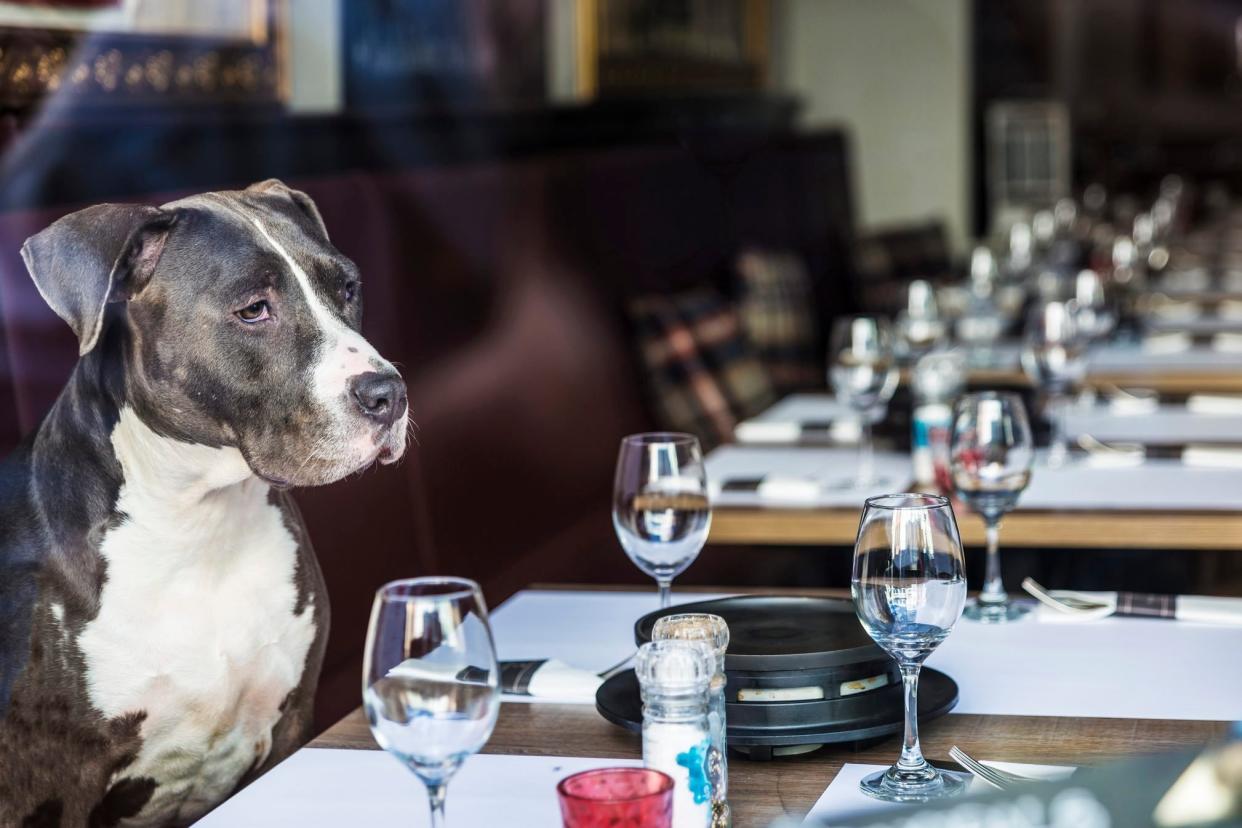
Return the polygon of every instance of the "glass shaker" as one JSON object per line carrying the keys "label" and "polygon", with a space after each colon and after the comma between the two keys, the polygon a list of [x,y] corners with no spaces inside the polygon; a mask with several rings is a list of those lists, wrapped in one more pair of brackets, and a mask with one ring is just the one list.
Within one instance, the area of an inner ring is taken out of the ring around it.
{"label": "glass shaker", "polygon": [[714,800],[709,763],[712,745],[708,711],[708,693],[715,670],[715,658],[710,647],[702,641],[665,640],[649,642],[639,647],[634,668],[639,681],[643,706],[643,757],[646,767],[664,772],[674,780],[673,803],[673,828],[710,828]]}
{"label": "glass shaker", "polygon": [[724,619],[716,615],[705,613],[681,613],[660,617],[655,623],[652,633],[652,641],[673,640],[699,641],[707,644],[712,651],[714,659],[714,671],[709,685],[708,700],[709,733],[711,744],[708,760],[709,777],[713,787],[713,805],[712,828],[726,828],[732,824],[727,798],[726,695],[725,657],[729,641],[729,629]]}

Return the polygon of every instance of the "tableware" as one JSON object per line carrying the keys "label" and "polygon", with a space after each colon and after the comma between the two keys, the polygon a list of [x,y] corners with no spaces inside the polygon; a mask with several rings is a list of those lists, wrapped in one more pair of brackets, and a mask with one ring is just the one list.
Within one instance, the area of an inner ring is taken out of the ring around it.
{"label": "tableware", "polygon": [[427,577],[389,582],[377,592],[368,627],[363,669],[363,699],[369,723],[377,743],[413,771],[427,786],[433,828],[443,827],[447,784],[464,761],[483,747],[495,726],[500,704],[499,671],[486,606],[478,583],[463,578]]}
{"label": "tableware", "polygon": [[673,781],[668,775],[654,769],[625,767],[621,768],[605,768],[580,772],[567,777],[556,786],[564,828],[671,828],[673,805]]}
{"label": "tableware", "polygon": [[1025,606],[1011,602],[1003,586],[999,554],[999,530],[1002,517],[1015,506],[1020,495],[1029,483],[1034,454],[1034,446],[1026,411],[1019,395],[1007,392],[983,392],[963,396],[955,405],[950,452],[950,466],[954,490],[984,521],[987,546],[984,585],[979,597],[966,611],[966,618],[991,623],[1015,620],[1028,610]]}
{"label": "tableware", "polygon": [[924,280],[914,280],[908,285],[906,307],[899,313],[896,322],[897,337],[905,355],[909,357],[916,357],[925,354],[936,346],[945,337],[946,325],[940,315],[935,292],[930,283]]}
{"label": "tableware", "polygon": [[671,605],[672,581],[695,560],[707,539],[711,523],[707,481],[700,445],[696,437],[688,434],[657,432],[631,435],[622,439],[615,475],[612,512],[614,528],[624,550],[637,567],[657,581],[661,608]]}
{"label": "tableware", "polygon": [[833,326],[828,357],[830,382],[839,400],[859,414],[862,432],[859,444],[859,465],[856,479],[847,485],[853,488],[862,488],[880,483],[875,479],[872,419],[881,419],[897,385],[898,373],[894,358],[891,333],[887,321],[876,316],[850,316],[837,320]]}
{"label": "tableware", "polygon": [[869,796],[889,802],[922,802],[964,792],[965,782],[963,776],[935,768],[923,757],[918,739],[917,705],[919,673],[922,663],[947,636],[962,613],[967,591],[961,543],[952,507],[946,497],[918,494],[898,494],[867,498],[855,546],[851,590],[860,622],[872,638],[897,661],[903,678],[905,720],[903,746],[898,762],[887,770],[864,777],[859,788]]}
{"label": "tableware", "polygon": [[1028,321],[1022,358],[1023,367],[1032,380],[1043,393],[1052,429],[1048,454],[1048,465],[1055,467],[1067,463],[1068,453],[1064,424],[1065,410],[1071,399],[1073,389],[1082,378],[1085,370],[1084,343],[1075,321],[1077,305],[1073,299],[1067,302],[1050,301],[1035,309]]}
{"label": "tableware", "polygon": [[974,759],[955,745],[950,748],[949,756],[972,774],[997,789],[1006,790],[1013,787],[1042,781],[1009,772],[986,765]]}
{"label": "tableware", "polygon": [[1075,323],[1082,334],[1090,343],[1105,340],[1112,332],[1116,324],[1116,317],[1109,303],[1103,278],[1094,269],[1082,269],[1075,278],[1075,292],[1076,312]]}

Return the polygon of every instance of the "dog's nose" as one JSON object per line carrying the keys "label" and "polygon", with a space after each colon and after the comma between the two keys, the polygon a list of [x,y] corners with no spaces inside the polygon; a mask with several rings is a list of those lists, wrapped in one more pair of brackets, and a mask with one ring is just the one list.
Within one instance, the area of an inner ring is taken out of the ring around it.
{"label": "dog's nose", "polygon": [[362,413],[366,416],[385,426],[390,425],[405,413],[407,400],[406,386],[400,377],[394,373],[367,372],[350,378],[350,390]]}

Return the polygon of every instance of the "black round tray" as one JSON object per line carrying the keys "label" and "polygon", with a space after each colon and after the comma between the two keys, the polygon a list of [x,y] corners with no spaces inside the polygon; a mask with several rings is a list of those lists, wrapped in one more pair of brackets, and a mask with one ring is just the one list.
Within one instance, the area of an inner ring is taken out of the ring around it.
{"label": "black round tray", "polygon": [[[900,733],[903,729],[903,687],[898,683],[842,699],[814,702],[791,702],[726,704],[727,739],[735,747],[810,745],[861,741]],[[638,681],[632,669],[611,677],[596,693],[596,707],[605,719],[635,733],[641,732],[642,711]],[[921,672],[918,697],[920,722],[949,713],[958,700],[958,687],[951,677],[934,669],[924,668]]]}
{"label": "black round tray", "polygon": [[874,662],[884,665],[892,664],[888,655],[872,641],[857,619],[853,602],[840,599],[785,596],[740,596],[681,605],[653,612],[640,618],[635,625],[636,644],[649,642],[654,622],[663,615],[701,612],[719,615],[727,622],[730,632],[730,641],[726,654],[726,672],[804,671]]}

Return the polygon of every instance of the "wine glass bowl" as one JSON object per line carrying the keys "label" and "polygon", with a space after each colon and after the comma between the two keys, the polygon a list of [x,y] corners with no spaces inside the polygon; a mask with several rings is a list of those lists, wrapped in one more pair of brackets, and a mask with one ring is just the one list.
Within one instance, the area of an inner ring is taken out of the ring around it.
{"label": "wine glass bowl", "polygon": [[830,337],[829,366],[829,381],[839,401],[858,414],[861,430],[858,473],[852,487],[863,488],[877,483],[874,473],[874,454],[871,429],[873,420],[881,418],[896,389],[899,377],[894,357],[892,334],[887,320],[873,316],[850,316],[836,320]]}
{"label": "wine glass bowl", "polygon": [[710,532],[711,516],[705,467],[698,439],[690,434],[657,432],[627,436],[622,440],[615,474],[612,513],[615,532],[625,552],[638,568],[657,581],[661,608],[671,605],[671,584],[698,556]]}
{"label": "wine glass bowl", "polygon": [[1026,606],[1010,602],[1003,587],[999,557],[999,528],[1003,516],[1014,507],[1029,483],[1034,456],[1034,444],[1028,419],[1020,395],[1004,392],[982,392],[963,396],[955,405],[950,446],[950,470],[954,492],[984,520],[987,542],[987,559],[984,585],[978,601],[967,608],[966,617],[992,623],[1014,620],[1026,612]]}
{"label": "wine glass bowl", "polygon": [[495,725],[500,704],[499,671],[485,603],[478,584],[465,578],[427,577],[389,582],[377,592],[368,627],[363,670],[363,700],[370,727],[378,744],[412,770],[427,786],[431,807],[433,828],[442,826],[446,786],[461,764],[485,745]]}
{"label": "wine glass bowl", "polygon": [[920,802],[960,793],[966,785],[963,776],[938,770],[924,759],[919,743],[917,724],[917,690],[920,665],[948,635],[962,613],[966,595],[966,582],[960,537],[951,504],[946,497],[921,494],[897,494],[869,498],[863,510],[854,551],[851,591],[859,621],[872,639],[898,662],[903,678],[905,710],[903,747],[899,761],[887,770],[872,774],[861,780],[860,789],[871,797],[894,802]]}
{"label": "wine glass bowl", "polygon": [[1023,367],[1033,382],[1042,392],[1052,429],[1048,454],[1049,466],[1063,465],[1069,457],[1065,434],[1064,417],[1073,389],[1082,379],[1085,372],[1085,343],[1077,325],[1078,307],[1076,300],[1046,302],[1033,311],[1027,325],[1022,360]]}

